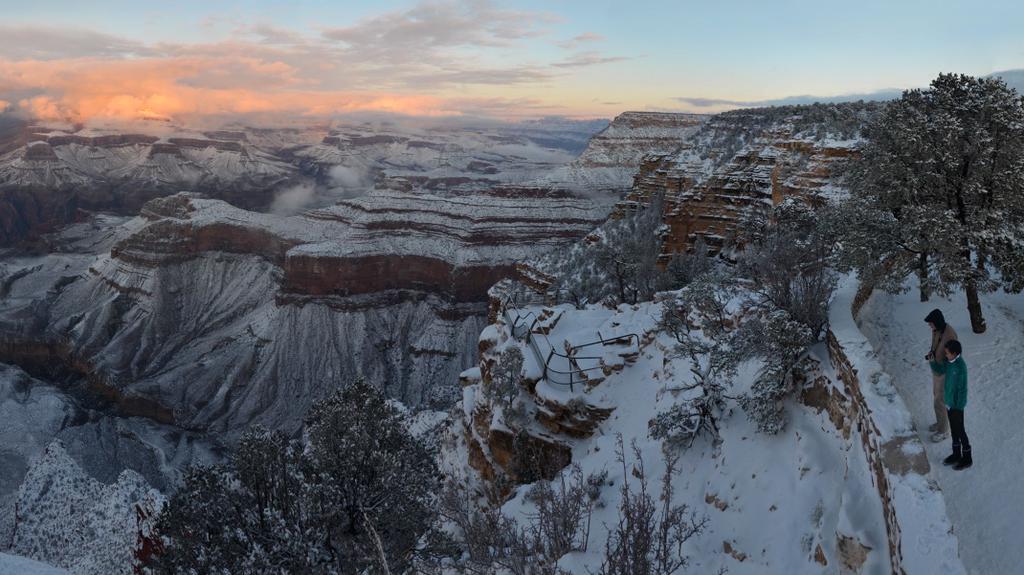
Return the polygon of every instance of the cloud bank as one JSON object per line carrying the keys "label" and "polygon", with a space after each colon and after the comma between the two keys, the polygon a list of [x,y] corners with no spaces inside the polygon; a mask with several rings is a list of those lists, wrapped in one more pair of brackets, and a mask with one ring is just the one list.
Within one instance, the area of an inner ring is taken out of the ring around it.
{"label": "cloud bank", "polygon": [[[558,19],[549,13],[506,9],[482,0],[424,2],[410,8],[382,13],[343,27],[294,30],[263,24],[240,25],[229,37],[208,43],[145,43],[90,30],[0,25],[0,101],[5,106],[39,119],[86,123],[146,119],[195,120],[202,117],[241,115],[327,116],[364,111],[430,116],[508,113],[524,100],[485,95],[487,87],[542,86],[577,69],[622,60],[595,49],[567,54],[583,43],[592,48],[601,38],[595,34],[580,34],[547,61],[532,61],[524,55],[532,43],[551,35],[550,25]],[[565,113],[548,102],[531,101],[539,113]]]}
{"label": "cloud bank", "polygon": [[676,97],[675,100],[696,109],[726,109],[775,106],[794,105],[804,105],[816,103],[836,103],[862,100],[869,101],[879,101],[895,99],[900,97],[902,90],[894,89],[886,89],[867,93],[856,93],[828,96],[802,95],[784,97],[775,99],[753,100],[741,100],[695,97]]}

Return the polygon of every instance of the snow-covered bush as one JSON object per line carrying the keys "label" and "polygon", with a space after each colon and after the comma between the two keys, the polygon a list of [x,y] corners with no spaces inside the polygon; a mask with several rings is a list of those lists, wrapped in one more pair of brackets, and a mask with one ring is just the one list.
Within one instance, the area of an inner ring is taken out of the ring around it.
{"label": "snow-covered bush", "polygon": [[485,393],[488,399],[502,406],[507,416],[519,394],[524,358],[521,349],[517,346],[508,346],[499,356],[491,372],[491,378],[490,385],[485,388]]}
{"label": "snow-covered bush", "polygon": [[523,484],[532,483],[552,476],[559,471],[564,464],[561,460],[552,457],[532,435],[525,429],[519,429],[515,434],[512,441],[512,449],[514,456],[509,469],[509,474]]}
{"label": "snow-covered bush", "polygon": [[794,388],[794,370],[810,345],[817,341],[816,334],[805,324],[796,320],[784,310],[776,310],[749,321],[744,327],[743,336],[751,347],[756,347],[763,362],[763,366],[749,392],[739,397],[739,403],[762,432],[772,434],[777,433],[785,427],[786,421],[782,401]]}
{"label": "snow-covered bush", "polygon": [[738,261],[738,273],[751,281],[759,306],[770,311],[777,309],[786,311],[790,317],[806,326],[817,335],[821,335],[828,321],[828,306],[836,285],[836,277],[830,266],[836,241],[833,226],[834,219],[827,208],[814,209],[796,200],[791,200],[781,204],[768,213],[754,214],[744,222],[739,239],[745,244]]}
{"label": "snow-covered bush", "polygon": [[746,318],[741,329],[737,331],[738,346],[748,355],[760,358],[763,366],[749,392],[739,397],[739,403],[764,433],[776,433],[786,426],[782,400],[793,391],[793,370],[808,348],[822,338],[827,326],[829,304],[836,285],[835,274],[830,267],[835,249],[835,214],[828,208],[813,209],[799,202],[787,201],[765,214],[755,214],[744,222],[739,239],[745,246],[738,260],[737,271],[746,281],[748,294]]}
{"label": "snow-covered bush", "polygon": [[503,569],[514,575],[553,575],[560,572],[556,565],[560,558],[571,552],[586,551],[589,541],[591,515],[594,507],[600,504],[600,487],[605,483],[607,474],[594,474],[584,477],[579,465],[574,465],[554,481],[540,481],[534,484],[524,496],[532,506],[532,511],[524,524],[502,513],[499,506],[479,506],[475,497],[455,485],[448,485],[441,497],[441,513],[455,528],[466,555],[462,567],[469,573],[493,573]]}
{"label": "snow-covered bush", "polygon": [[716,440],[719,432],[718,420],[725,406],[726,391],[732,387],[739,363],[743,360],[746,351],[738,337],[741,332],[736,329],[739,318],[734,318],[729,306],[738,293],[733,279],[725,269],[701,275],[675,297],[664,302],[660,323],[662,328],[673,335],[678,343],[672,355],[685,357],[689,361],[691,377],[685,382],[665,389],[678,397],[672,407],[656,416],[650,425],[649,433],[652,438],[663,440],[670,446],[689,446],[698,435],[706,433]]}
{"label": "snow-covered bush", "polygon": [[157,524],[166,548],[151,560],[156,573],[229,572],[288,572],[356,574],[371,570],[403,572],[425,551],[423,542],[437,515],[433,507],[438,471],[427,448],[407,432],[404,419],[376,390],[359,381],[335,395],[314,404],[307,418],[304,443],[292,443],[280,433],[254,428],[245,434],[232,458],[224,465],[192,468]]}
{"label": "snow-covered bush", "polygon": [[[708,518],[700,518],[685,505],[673,505],[673,478],[678,469],[678,453],[665,452],[665,471],[660,481],[661,493],[655,496],[650,493],[642,455],[636,443],[631,446],[634,456],[633,473],[638,479],[636,488],[631,488],[628,480],[623,480],[618,523],[611,528],[605,547],[604,558],[599,573],[603,575],[674,575],[686,567],[688,560],[684,547],[687,541],[703,532]],[[622,439],[619,435],[616,454],[626,478],[628,464]]]}
{"label": "snow-covered bush", "polygon": [[702,236],[698,236],[689,252],[672,254],[665,268],[664,273],[659,276],[657,287],[658,291],[667,291],[679,289],[689,284],[697,278],[712,271],[715,266],[715,259],[709,255],[708,248]]}

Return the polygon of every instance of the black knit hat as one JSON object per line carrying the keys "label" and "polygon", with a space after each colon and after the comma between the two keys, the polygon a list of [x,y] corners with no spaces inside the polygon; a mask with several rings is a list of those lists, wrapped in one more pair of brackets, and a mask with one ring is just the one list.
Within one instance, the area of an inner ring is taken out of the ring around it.
{"label": "black knit hat", "polygon": [[940,332],[944,331],[946,324],[943,313],[939,309],[935,309],[926,316],[925,321],[934,324],[936,329]]}

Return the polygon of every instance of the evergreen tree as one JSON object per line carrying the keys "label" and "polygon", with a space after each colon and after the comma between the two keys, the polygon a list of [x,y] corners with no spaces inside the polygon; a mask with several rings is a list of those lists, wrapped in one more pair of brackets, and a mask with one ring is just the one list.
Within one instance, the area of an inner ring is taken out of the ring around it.
{"label": "evergreen tree", "polygon": [[828,306],[836,284],[835,274],[829,266],[835,247],[832,210],[826,207],[814,209],[800,201],[791,199],[778,205],[768,213],[754,212],[743,222],[738,237],[744,247],[738,258],[738,273],[752,282],[750,287],[755,296],[756,307],[763,311],[783,310],[794,320],[806,326],[814,337],[820,336],[828,323]]}
{"label": "evergreen tree", "polygon": [[431,527],[435,514],[431,504],[439,476],[433,457],[422,443],[408,433],[404,419],[376,390],[363,382],[357,382],[336,395],[314,404],[307,418],[306,478],[308,483],[306,501],[310,512],[323,527],[320,535],[340,573],[357,573],[386,559],[392,571],[399,572],[411,563],[419,538]]}
{"label": "evergreen tree", "polygon": [[738,273],[748,281],[751,296],[745,303],[747,317],[734,336],[737,348],[762,360],[762,366],[749,391],[738,398],[740,405],[765,433],[778,433],[786,424],[783,401],[794,389],[794,373],[807,348],[821,339],[828,322],[829,303],[835,287],[835,275],[829,267],[835,245],[834,218],[830,208],[812,209],[802,202],[788,201],[777,206],[769,213],[751,214],[740,230],[739,239],[745,247],[738,261]]}
{"label": "evergreen tree", "polygon": [[433,457],[420,441],[408,434],[404,419],[376,390],[359,381],[339,393],[315,404],[308,415],[304,442],[289,441],[283,434],[255,427],[244,434],[233,456],[223,465],[190,468],[179,491],[171,499],[157,523],[165,547],[150,560],[155,573],[349,573],[408,572],[423,547],[437,514],[432,507],[438,474]]}
{"label": "evergreen tree", "polygon": [[308,521],[297,505],[302,489],[299,468],[299,454],[280,433],[255,427],[243,434],[236,452],[229,462],[222,465],[190,468],[185,475],[183,484],[160,515],[156,528],[165,547],[151,558],[151,566],[158,573],[188,573],[301,571],[320,563],[315,555],[307,557],[307,545],[303,545]]}
{"label": "evergreen tree", "polygon": [[960,286],[966,294],[973,330],[980,334],[986,329],[978,294],[1001,287],[1018,292],[1024,287],[1024,259],[1020,254],[1024,239],[1024,104],[1018,94],[998,78],[974,78],[962,75],[942,74],[925,90],[911,90],[888,107],[867,130],[861,157],[851,172],[852,198],[845,208],[848,214],[843,241],[843,262],[889,289],[900,288],[911,269],[919,273],[924,297],[932,288],[943,294]]}

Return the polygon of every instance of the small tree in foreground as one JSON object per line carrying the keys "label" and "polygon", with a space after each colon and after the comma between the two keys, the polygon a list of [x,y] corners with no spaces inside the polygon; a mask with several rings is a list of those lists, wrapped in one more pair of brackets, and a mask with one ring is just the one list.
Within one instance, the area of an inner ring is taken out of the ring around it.
{"label": "small tree in foreground", "polygon": [[669,445],[687,447],[704,432],[717,441],[719,434],[718,420],[725,406],[726,392],[731,388],[744,352],[736,338],[735,319],[729,311],[730,302],[737,294],[733,278],[724,272],[711,272],[698,277],[676,297],[665,302],[662,309],[661,326],[676,338],[677,344],[671,355],[684,357],[689,363],[689,372],[693,380],[665,389],[679,398],[669,409],[658,414],[650,425],[650,437],[665,440]]}
{"label": "small tree in foreground", "polygon": [[751,346],[756,346],[764,364],[751,387],[749,392],[739,397],[739,404],[757,425],[759,431],[774,435],[784,428],[786,422],[783,401],[794,389],[794,371],[806,352],[807,348],[818,340],[815,333],[805,324],[796,320],[785,310],[776,310],[751,320],[744,327],[744,337]]}
{"label": "small tree in foreground", "polygon": [[745,221],[741,233],[746,246],[738,261],[738,273],[751,281],[751,290],[755,296],[752,302],[754,309],[770,312],[782,310],[793,320],[807,327],[816,336],[821,335],[827,324],[829,304],[836,285],[836,277],[830,266],[836,242],[833,228],[834,216],[829,208],[812,208],[800,202],[790,200],[775,207],[771,212],[754,214]]}
{"label": "small tree in foreground", "polygon": [[228,464],[189,469],[184,484],[172,498],[157,523],[165,549],[153,558],[151,566],[156,573],[265,573],[274,572],[359,574],[367,572],[396,573],[408,571],[421,556],[439,549],[443,541],[426,537],[434,521],[433,496],[438,474],[433,457],[420,441],[409,435],[401,415],[374,389],[359,381],[336,395],[316,403],[308,414],[304,445],[257,426],[246,433]]}
{"label": "small tree in foreground", "polygon": [[837,281],[829,265],[835,254],[834,212],[827,208],[813,209],[798,202],[783,202],[767,214],[757,214],[747,220],[741,232],[747,249],[739,259],[739,273],[749,281],[751,296],[746,303],[746,319],[734,337],[747,356],[761,358],[762,367],[748,392],[739,397],[739,403],[763,433],[777,433],[785,427],[784,399],[794,390],[794,370],[810,346],[821,340],[828,323],[829,305]]}
{"label": "small tree in foreground", "polygon": [[499,355],[497,361],[494,365],[491,373],[490,384],[485,387],[484,391],[488,398],[501,407],[506,423],[511,419],[517,417],[514,413],[514,404],[519,395],[524,359],[521,349],[517,346],[510,346]]}

